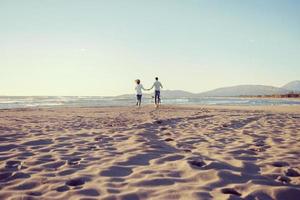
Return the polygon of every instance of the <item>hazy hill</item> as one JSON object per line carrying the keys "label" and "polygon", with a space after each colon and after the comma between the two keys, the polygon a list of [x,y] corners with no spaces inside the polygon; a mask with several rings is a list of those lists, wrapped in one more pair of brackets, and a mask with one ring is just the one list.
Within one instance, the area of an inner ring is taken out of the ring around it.
{"label": "hazy hill", "polygon": [[282,88],[293,91],[300,92],[300,81],[298,80],[294,81],[288,83],[282,87]]}
{"label": "hazy hill", "polygon": [[266,95],[281,94],[285,94],[289,92],[290,91],[283,88],[280,88],[271,86],[259,85],[237,85],[239,86],[225,87],[216,89],[198,94],[198,96],[210,96],[219,97],[224,96],[222,97],[231,96],[247,96]]}
{"label": "hazy hill", "polygon": [[[163,90],[161,93],[162,98],[186,98],[209,97],[223,97],[246,96],[270,95],[286,94],[291,92],[292,91],[300,92],[300,81],[293,81],[281,87],[278,87],[262,85],[239,85],[235,86],[218,88],[216,89],[205,92],[199,93],[197,94],[181,90]],[[133,94],[128,94],[124,95],[116,96],[119,98],[133,98],[136,96]],[[151,98],[153,95],[153,91],[149,93],[145,93],[142,95],[146,98]]]}
{"label": "hazy hill", "polygon": [[161,97],[170,98],[185,98],[183,97],[190,98],[195,97],[196,94],[189,92],[181,90],[163,90],[161,95],[163,96]]}

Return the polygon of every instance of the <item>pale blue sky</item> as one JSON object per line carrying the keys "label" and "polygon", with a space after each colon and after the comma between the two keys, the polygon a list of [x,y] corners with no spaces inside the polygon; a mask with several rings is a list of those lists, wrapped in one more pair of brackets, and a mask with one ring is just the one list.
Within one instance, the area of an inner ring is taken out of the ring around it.
{"label": "pale blue sky", "polygon": [[242,84],[262,84],[278,86],[300,78],[300,1],[296,0],[187,0],[60,0],[0,0],[0,94],[5,95],[114,95],[134,92],[134,80],[139,77],[146,88],[150,86],[155,76],[159,76],[166,89],[181,89],[193,92],[200,92],[220,87]]}

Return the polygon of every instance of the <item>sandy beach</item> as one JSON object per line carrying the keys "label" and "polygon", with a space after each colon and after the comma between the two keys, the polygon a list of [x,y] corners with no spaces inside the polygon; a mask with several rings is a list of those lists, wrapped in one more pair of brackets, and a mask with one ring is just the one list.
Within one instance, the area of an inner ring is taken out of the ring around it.
{"label": "sandy beach", "polygon": [[300,106],[239,107],[187,106],[162,106],[159,110],[150,105],[139,109],[132,107],[66,108],[41,108],[0,110],[0,199],[98,199],[115,200],[162,199],[205,200],[212,199],[287,200],[295,200],[300,198]]}

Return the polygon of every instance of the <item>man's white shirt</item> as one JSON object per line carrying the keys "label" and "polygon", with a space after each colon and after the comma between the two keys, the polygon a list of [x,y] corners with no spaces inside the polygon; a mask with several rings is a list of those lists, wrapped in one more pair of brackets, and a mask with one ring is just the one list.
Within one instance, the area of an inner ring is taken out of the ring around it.
{"label": "man's white shirt", "polygon": [[152,87],[151,86],[151,90],[154,86],[155,90],[156,91],[160,91],[161,87],[162,89],[162,85],[159,81],[155,81]]}

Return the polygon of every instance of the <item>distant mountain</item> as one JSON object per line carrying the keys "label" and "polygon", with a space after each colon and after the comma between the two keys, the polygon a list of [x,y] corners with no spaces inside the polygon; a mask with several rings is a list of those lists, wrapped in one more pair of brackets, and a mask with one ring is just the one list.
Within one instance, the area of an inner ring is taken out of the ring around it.
{"label": "distant mountain", "polygon": [[290,82],[283,86],[282,87],[283,89],[292,90],[290,91],[300,92],[300,81],[298,80]]}
{"label": "distant mountain", "polygon": [[[299,92],[300,92],[300,81],[293,81],[281,87],[278,87],[262,85],[239,85],[235,86],[218,88],[216,89],[205,92],[199,93],[197,94],[181,90],[162,90],[161,94],[162,98],[186,98],[209,97],[230,97],[247,96],[270,95],[286,94],[292,92],[292,91]],[[135,98],[135,94],[127,94],[123,95],[117,96],[117,98]],[[149,93],[145,93],[142,95],[146,98],[150,98],[153,96],[153,92]]]}
{"label": "distant mountain", "polygon": [[162,97],[167,98],[190,98],[195,97],[196,94],[189,92],[181,90],[164,90],[161,92]]}
{"label": "distant mountain", "polygon": [[239,96],[249,96],[264,95],[283,94],[290,92],[289,90],[282,88],[275,87],[271,86],[259,85],[237,85],[239,86],[225,87],[216,89],[198,94],[197,96],[202,97],[204,96],[209,97],[220,97]]}

